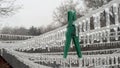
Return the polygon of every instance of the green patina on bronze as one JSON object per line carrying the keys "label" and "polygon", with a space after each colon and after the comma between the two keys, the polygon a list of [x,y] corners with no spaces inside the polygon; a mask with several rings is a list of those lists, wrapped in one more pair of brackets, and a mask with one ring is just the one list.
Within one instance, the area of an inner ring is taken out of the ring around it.
{"label": "green patina on bronze", "polygon": [[64,50],[64,56],[62,57],[66,58],[70,47],[71,40],[73,40],[75,47],[75,48],[77,52],[78,58],[81,58],[82,56],[80,45],[79,40],[79,33],[77,36],[76,32],[77,34],[76,29],[77,31],[75,24],[73,23],[76,19],[76,12],[74,11],[68,11],[68,23],[66,35],[66,40]]}

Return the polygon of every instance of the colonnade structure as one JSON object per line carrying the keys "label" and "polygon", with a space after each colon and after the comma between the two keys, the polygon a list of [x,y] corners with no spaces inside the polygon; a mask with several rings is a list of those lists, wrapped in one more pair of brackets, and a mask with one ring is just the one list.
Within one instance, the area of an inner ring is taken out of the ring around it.
{"label": "colonnade structure", "polygon": [[83,57],[84,58],[79,59],[77,58],[74,46],[71,42],[71,46],[69,54],[67,59],[64,62],[62,55],[63,57],[63,52],[65,40],[66,27],[67,25],[64,26],[54,30],[33,38],[26,40],[21,43],[20,43],[15,46],[10,47],[12,48],[7,47],[3,49],[1,49],[1,55],[3,55],[3,57],[6,57],[6,55],[13,56],[17,58],[20,61],[27,65],[31,68],[39,68],[43,66],[44,66],[44,68],[86,68],[120,68],[120,0],[112,0],[107,4],[91,12],[90,12],[81,18],[75,21],[76,25],[79,30],[80,45],[82,49]]}

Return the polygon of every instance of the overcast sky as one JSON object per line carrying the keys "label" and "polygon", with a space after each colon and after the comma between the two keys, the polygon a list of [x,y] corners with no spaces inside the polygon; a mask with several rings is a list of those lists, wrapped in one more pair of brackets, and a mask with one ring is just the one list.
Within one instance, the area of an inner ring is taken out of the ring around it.
{"label": "overcast sky", "polygon": [[53,10],[54,12],[55,8],[61,4],[61,2],[65,1],[63,0],[20,0],[23,5],[22,9],[18,10],[20,11],[18,12],[13,16],[6,18],[2,19],[1,17],[0,20],[1,18],[0,23],[0,24],[7,25],[15,27],[16,26],[23,26],[29,28],[27,27],[34,26],[38,27],[40,26],[44,26],[49,24],[53,21],[52,18]]}

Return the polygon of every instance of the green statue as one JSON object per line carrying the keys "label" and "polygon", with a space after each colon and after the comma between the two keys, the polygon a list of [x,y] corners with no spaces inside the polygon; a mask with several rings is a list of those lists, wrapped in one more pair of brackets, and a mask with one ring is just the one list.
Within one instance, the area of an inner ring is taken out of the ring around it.
{"label": "green statue", "polygon": [[73,23],[76,19],[76,12],[74,11],[68,11],[68,23],[66,35],[66,40],[64,50],[64,56],[62,57],[66,58],[70,47],[71,40],[73,39],[74,45],[75,43],[75,48],[77,52],[78,58],[81,58],[82,57],[81,48],[79,42],[79,35],[77,27],[76,28],[75,23]]}

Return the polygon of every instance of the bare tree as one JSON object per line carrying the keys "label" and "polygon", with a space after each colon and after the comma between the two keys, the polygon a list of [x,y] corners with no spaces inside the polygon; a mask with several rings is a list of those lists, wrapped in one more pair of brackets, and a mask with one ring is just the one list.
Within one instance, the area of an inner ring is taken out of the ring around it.
{"label": "bare tree", "polygon": [[[53,12],[53,20],[54,20],[54,22],[59,22],[59,23],[62,23],[62,25],[65,25],[67,23],[67,13],[69,10],[73,10],[76,11],[77,14],[77,18],[78,18],[84,15],[84,13],[81,13],[81,10],[83,10],[81,9],[81,6],[79,6],[79,3],[78,0],[77,1],[74,1],[74,0],[67,0],[66,2],[63,3],[61,3],[61,5],[58,8],[56,8],[56,11]],[[79,6],[79,7],[78,6]],[[85,7],[85,6],[84,7]]]}
{"label": "bare tree", "polygon": [[111,1],[113,0],[85,0],[85,5],[86,3],[87,7],[94,9],[101,7],[101,6],[106,4]]}
{"label": "bare tree", "polygon": [[0,17],[5,16],[13,15],[16,11],[17,10],[21,8],[21,6],[20,5],[16,5],[15,1],[16,2],[18,1],[16,0],[0,0]]}
{"label": "bare tree", "polygon": [[8,26],[4,26],[1,31],[2,34],[11,34],[12,30],[12,28]]}

